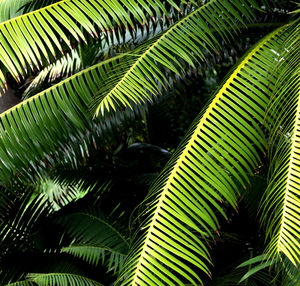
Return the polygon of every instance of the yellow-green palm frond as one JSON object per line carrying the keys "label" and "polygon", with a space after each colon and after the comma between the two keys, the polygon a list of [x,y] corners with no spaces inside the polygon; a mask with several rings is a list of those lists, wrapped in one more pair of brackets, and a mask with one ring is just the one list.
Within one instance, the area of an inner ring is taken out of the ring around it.
{"label": "yellow-green palm frond", "polygon": [[281,51],[281,59],[282,63],[279,63],[278,70],[279,76],[276,85],[276,89],[272,99],[268,116],[272,119],[270,131],[271,137],[271,143],[276,151],[270,152],[271,162],[271,166],[269,174],[269,182],[263,202],[261,210],[263,218],[263,222],[266,226],[266,231],[267,237],[271,240],[267,249],[271,254],[276,255],[283,253],[294,265],[299,267],[300,259],[300,181],[299,177],[300,171],[300,147],[299,143],[300,133],[300,42],[299,30],[300,26],[298,23],[293,29],[284,45]]}
{"label": "yellow-green palm frond", "polygon": [[104,114],[106,110],[114,110],[119,106],[129,106],[133,103],[139,103],[148,99],[150,94],[156,95],[159,91],[159,85],[166,86],[169,80],[161,70],[167,70],[173,73],[180,75],[184,69],[184,64],[188,64],[193,66],[195,61],[204,60],[207,55],[203,50],[211,52],[221,47],[219,38],[226,40],[234,34],[238,28],[238,24],[253,20],[254,17],[252,5],[256,5],[256,1],[243,1],[213,0],[195,9],[182,19],[177,22],[168,29],[152,39],[134,52],[135,60],[126,64],[127,71],[124,73],[113,74],[103,89],[99,91],[92,105],[92,112],[97,116],[99,113]]}
{"label": "yellow-green palm frond", "polygon": [[[40,9],[17,17],[4,22],[0,24],[0,68],[4,74],[8,72],[19,82],[22,77],[27,74],[29,70],[39,70],[45,62],[50,62],[58,56],[71,49],[72,42],[77,41],[87,41],[82,29],[93,37],[98,37],[99,33],[109,34],[113,37],[118,36],[119,30],[126,30],[129,26],[134,32],[136,23],[143,26],[148,23],[147,19],[155,14],[160,16],[169,14],[160,0],[155,0],[151,1],[154,8],[149,7],[143,0],[135,1],[131,1],[123,0],[119,1],[87,0],[82,1],[76,0],[63,0]],[[172,0],[166,2],[171,6],[179,9]],[[4,88],[6,81],[0,81],[0,88]]]}
{"label": "yellow-green palm frond", "polygon": [[119,285],[186,285],[185,281],[194,285],[202,284],[198,270],[210,275],[209,267],[211,263],[209,248],[206,241],[213,237],[213,232],[218,232],[219,224],[218,215],[226,216],[224,208],[229,205],[237,208],[237,197],[240,186],[246,187],[250,175],[260,162],[259,151],[264,151],[266,143],[263,131],[265,110],[269,102],[269,93],[274,87],[274,81],[269,76],[275,60],[279,58],[277,52],[282,41],[280,36],[286,28],[282,27],[269,35],[250,50],[229,77],[205,110],[199,115],[191,126],[185,138],[158,178],[154,182],[146,199],[143,213],[146,218],[139,231],[134,235],[135,240],[118,280]]}

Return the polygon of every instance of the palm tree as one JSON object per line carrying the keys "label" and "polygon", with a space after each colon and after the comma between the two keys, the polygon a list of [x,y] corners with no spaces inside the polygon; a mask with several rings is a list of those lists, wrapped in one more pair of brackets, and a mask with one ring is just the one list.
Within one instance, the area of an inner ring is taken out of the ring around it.
{"label": "palm tree", "polygon": [[[22,96],[24,101],[1,114],[0,177],[3,183],[10,185],[36,180],[37,176],[66,157],[70,148],[77,159],[86,155],[81,151],[91,145],[90,134],[104,134],[105,126],[125,121],[129,117],[138,118],[145,113],[146,102],[154,101],[172,87],[172,82],[186,76],[186,71],[196,69],[224,47],[230,47],[230,39],[237,37],[246,26],[251,27],[256,16],[265,11],[275,11],[266,0],[262,4],[252,0],[168,1],[151,0],[147,5],[144,1],[103,1],[99,0],[71,1],[46,1],[44,8],[40,1],[30,0],[19,11],[30,12],[0,23],[0,87],[4,90],[14,80],[21,86],[29,76],[39,74]],[[184,138],[160,174],[151,185],[148,195],[139,208],[138,222],[143,221],[130,239],[128,256],[127,250],[118,256],[114,268],[121,268],[115,285],[203,285],[206,275],[210,276],[211,262],[210,244],[216,239],[223,218],[228,219],[228,209],[238,209],[239,198],[250,185],[251,176],[258,172],[267,153],[269,167],[267,188],[263,192],[259,212],[266,234],[266,241],[264,253],[241,264],[249,269],[242,281],[264,268],[274,269],[288,285],[297,285],[299,281],[298,269],[300,256],[299,223],[300,208],[298,148],[299,60],[299,18],[297,12],[290,22],[275,24],[276,28],[252,46],[225,78],[218,89],[190,126]],[[117,249],[109,243],[101,248],[99,242],[86,239],[89,233],[84,230],[85,218],[79,217],[81,228],[73,233],[75,242],[61,249],[92,263],[109,249],[110,258]],[[93,280],[72,274],[30,274],[26,280],[15,285],[98,285]],[[283,14],[288,11],[288,3],[283,3]],[[7,0],[2,5],[14,6]]]}

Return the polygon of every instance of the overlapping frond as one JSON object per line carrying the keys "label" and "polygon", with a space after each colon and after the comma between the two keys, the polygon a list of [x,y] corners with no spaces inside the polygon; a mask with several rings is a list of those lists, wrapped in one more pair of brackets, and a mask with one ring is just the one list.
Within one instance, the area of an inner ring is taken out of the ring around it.
{"label": "overlapping frond", "polygon": [[112,74],[111,78],[103,88],[99,92],[93,103],[92,108],[93,113],[97,116],[99,113],[104,114],[105,110],[116,109],[117,106],[129,106],[133,103],[139,103],[149,99],[149,94],[155,94],[159,93],[159,85],[164,86],[168,84],[168,79],[160,69],[168,70],[176,74],[180,75],[184,68],[184,64],[194,65],[195,60],[205,60],[205,54],[202,49],[208,51],[215,51],[219,44],[218,36],[226,40],[230,35],[231,37],[238,28],[237,23],[244,23],[241,14],[249,21],[253,19],[254,15],[251,6],[256,4],[255,1],[227,1],[213,0],[197,8],[169,28],[135,51],[137,55],[136,59],[129,64],[126,63],[127,71],[122,74]]}
{"label": "overlapping frond", "polygon": [[24,5],[24,4],[28,2],[28,0],[1,0],[0,3],[0,23],[15,17],[21,15],[23,11],[19,9]]}
{"label": "overlapping frond", "polygon": [[277,51],[281,42],[280,35],[285,27],[273,32],[251,49],[229,77],[205,110],[200,114],[190,128],[185,138],[159,177],[153,184],[145,203],[146,207],[144,212],[146,218],[141,228],[144,231],[136,233],[135,240],[118,280],[119,285],[185,285],[185,281],[194,285],[201,284],[201,279],[195,268],[209,275],[209,268],[210,258],[207,241],[219,227],[218,214],[226,217],[224,207],[228,205],[236,207],[236,200],[240,185],[245,187],[249,176],[257,166],[259,162],[259,150],[263,151],[266,143],[263,132],[264,112],[269,100],[269,93],[274,87],[274,80],[269,73],[277,56]]}
{"label": "overlapping frond", "polygon": [[115,225],[100,212],[95,213],[87,211],[83,212],[73,213],[63,217],[58,220],[60,224],[64,227],[65,231],[78,243],[96,243],[103,246],[107,248],[113,249],[121,253],[126,254],[128,249],[128,243],[126,239],[123,234],[119,231]]}
{"label": "overlapping frond", "polygon": [[30,286],[34,285],[43,286],[49,286],[66,285],[89,286],[103,286],[102,284],[98,282],[79,275],[72,274],[58,273],[53,273],[45,274],[35,273],[27,276],[27,280],[14,283],[7,284],[6,286]]}
{"label": "overlapping frond", "polygon": [[[39,70],[45,62],[50,62],[58,55],[64,54],[66,51],[71,49],[72,42],[77,41],[86,41],[82,28],[93,37],[98,37],[99,33],[107,33],[111,35],[115,35],[114,31],[120,29],[124,31],[129,27],[134,31],[136,23],[143,25],[148,23],[146,15],[151,18],[154,14],[161,16],[168,13],[165,7],[160,0],[152,0],[153,8],[150,8],[143,0],[135,1],[122,0],[117,2],[116,1],[88,0],[83,1],[75,0],[63,0],[56,3],[32,12],[28,13],[7,21],[0,24],[0,69],[11,74],[18,81],[30,70]],[[177,5],[171,0],[167,0],[168,4],[178,9]],[[6,85],[5,81],[0,81],[0,89]]]}
{"label": "overlapping frond", "polygon": [[299,139],[300,135],[300,41],[299,32],[300,26],[298,23],[293,29],[289,37],[283,46],[281,53],[282,58],[277,69],[279,76],[276,85],[276,90],[273,95],[268,115],[271,119],[270,132],[271,144],[277,147],[273,147],[274,152],[270,152],[271,164],[268,187],[263,202],[261,212],[263,216],[263,222],[266,226],[267,236],[271,241],[267,250],[272,254],[278,254],[282,253],[288,257],[295,266],[299,266],[300,260],[300,187],[299,175],[300,171],[299,165],[300,161],[299,155],[300,151]]}
{"label": "overlapping frond", "polygon": [[123,265],[125,259],[128,253],[121,253],[118,251],[107,247],[102,245],[92,244],[88,244],[78,245],[74,244],[70,246],[62,248],[61,251],[62,252],[71,254],[85,261],[90,264],[97,266],[100,260],[102,264],[106,264],[108,270],[113,270],[114,273],[118,273],[121,269]]}
{"label": "overlapping frond", "polygon": [[48,201],[50,206],[53,211],[57,211],[71,202],[73,202],[85,196],[92,188],[92,186],[83,188],[84,182],[80,181],[75,184],[69,184],[59,183],[55,181],[48,179],[41,179],[37,184],[36,188],[36,192],[42,197],[43,197],[45,201]]}
{"label": "overlapping frond", "polygon": [[34,78],[30,84],[26,89],[24,92],[25,96],[29,93],[36,87],[45,81],[50,82],[52,82],[59,78],[73,74],[79,71],[81,67],[81,60],[77,50],[72,50],[72,51],[54,63],[48,66],[44,69],[40,71],[38,75]]}
{"label": "overlapping frond", "polygon": [[[33,245],[32,237],[36,230],[39,223],[52,212],[48,202],[43,199],[43,197],[35,196],[32,191],[26,189],[22,189],[19,194],[13,193],[8,194],[7,208],[3,212],[1,208],[0,219],[0,280],[2,284],[19,279],[23,274],[23,270],[18,267],[9,267],[11,266],[9,262],[16,252],[21,251],[21,252],[25,251]],[[1,201],[3,197],[3,194],[1,194]]]}
{"label": "overlapping frond", "polygon": [[[108,71],[118,64],[118,59],[124,55],[106,61],[80,72],[50,88],[24,101],[5,112],[0,115],[0,133],[1,137],[0,146],[0,176],[2,181],[11,181],[15,172],[23,169],[32,168],[33,173],[35,173],[35,163],[42,159],[47,159],[46,156],[51,151],[57,150],[70,140],[73,140],[81,131],[85,130],[90,123],[87,112],[87,105],[92,101],[92,96],[98,89],[97,85],[101,83],[103,78]],[[43,163],[47,164],[47,160]]]}
{"label": "overlapping frond", "polygon": [[96,212],[86,211],[87,212],[73,213],[59,219],[59,223],[63,226],[67,234],[72,238],[73,242],[70,246],[62,248],[60,251],[71,254],[86,261],[91,264],[97,265],[100,261],[106,266],[108,270],[113,270],[114,274],[122,267],[125,257],[128,253],[129,245],[127,240],[117,227],[115,221],[114,223],[100,212]]}

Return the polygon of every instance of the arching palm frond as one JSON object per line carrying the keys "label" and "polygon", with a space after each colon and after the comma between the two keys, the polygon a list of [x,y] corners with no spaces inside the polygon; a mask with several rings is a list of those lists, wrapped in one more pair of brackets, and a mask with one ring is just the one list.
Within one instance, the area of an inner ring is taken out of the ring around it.
{"label": "arching palm frond", "polygon": [[110,79],[107,83],[99,92],[92,105],[92,111],[97,116],[99,113],[104,114],[105,110],[115,110],[117,106],[131,106],[131,103],[139,103],[149,99],[149,94],[155,94],[159,93],[159,85],[164,86],[168,84],[168,79],[161,71],[161,69],[169,70],[173,73],[180,75],[184,67],[183,62],[193,66],[195,61],[206,59],[203,50],[213,51],[220,46],[216,36],[226,39],[238,29],[237,22],[242,22],[241,11],[246,19],[251,20],[254,16],[250,4],[256,5],[254,1],[236,1],[233,3],[230,1],[213,0],[197,8],[169,28],[135,51],[136,59],[123,67],[127,72],[121,73],[112,73]]}
{"label": "arching palm frond", "polygon": [[[57,55],[64,54],[66,51],[71,49],[72,41],[86,41],[85,37],[81,29],[82,28],[93,37],[98,37],[98,33],[95,28],[95,25],[100,32],[116,35],[119,31],[118,29],[125,30],[129,27],[135,31],[135,22],[143,26],[147,20],[146,13],[151,18],[155,12],[158,15],[168,14],[166,9],[159,0],[152,1],[154,9],[149,8],[147,4],[142,0],[136,1],[129,1],[125,0],[117,2],[116,1],[88,0],[83,1],[75,0],[63,0],[49,6],[4,22],[0,24],[0,67],[3,73],[4,68],[9,73],[19,82],[21,78],[31,70],[39,70],[45,62],[50,62],[55,59]],[[179,9],[172,0],[167,1],[173,7]],[[1,81],[0,88],[4,86],[7,82]]]}
{"label": "arching palm frond", "polygon": [[101,84],[103,76],[118,63],[118,59],[124,55],[106,61],[82,71],[50,88],[24,101],[5,112],[0,115],[0,132],[1,136],[0,149],[1,158],[0,163],[0,176],[2,181],[11,181],[13,178],[13,174],[27,168],[32,169],[33,173],[36,173],[34,163],[46,158],[50,151],[54,151],[58,148],[63,148],[63,145],[86,129],[90,121],[86,112],[87,106],[92,101],[92,96],[98,89],[97,84]]}
{"label": "arching palm frond", "polygon": [[30,286],[34,285],[43,286],[49,286],[66,285],[89,286],[103,286],[102,284],[96,281],[89,279],[85,277],[73,274],[57,273],[44,273],[46,274],[39,273],[35,273],[33,274],[29,274],[26,281],[21,281],[14,283],[7,284],[6,286]]}
{"label": "arching palm frond", "polygon": [[140,229],[144,231],[135,233],[135,240],[118,280],[119,285],[159,285],[163,284],[172,285],[184,285],[184,280],[194,285],[201,283],[201,277],[195,272],[195,268],[209,275],[210,255],[206,241],[213,236],[212,232],[218,231],[219,225],[216,212],[226,217],[224,207],[228,205],[236,207],[240,184],[245,187],[249,176],[257,166],[259,162],[259,150],[263,151],[266,143],[263,132],[264,112],[269,100],[269,93],[274,87],[274,81],[269,72],[272,70],[274,61],[278,59],[277,51],[282,41],[280,37],[284,26],[269,35],[250,50],[233,72],[205,110],[200,114],[190,128],[185,138],[159,177],[153,184],[145,203],[146,207],[144,213],[147,217]]}
{"label": "arching palm frond", "polygon": [[276,86],[276,90],[272,98],[270,111],[268,115],[272,119],[270,129],[271,141],[276,147],[275,152],[270,152],[271,162],[271,167],[269,173],[269,181],[261,209],[261,213],[263,217],[263,222],[266,226],[266,231],[267,237],[271,239],[268,250],[271,254],[277,255],[282,253],[287,256],[294,265],[299,267],[300,259],[300,242],[299,238],[300,228],[300,207],[299,160],[300,148],[299,144],[300,130],[300,42],[299,32],[300,25],[298,24],[294,28],[285,44],[283,45],[281,62],[278,68],[280,72]]}

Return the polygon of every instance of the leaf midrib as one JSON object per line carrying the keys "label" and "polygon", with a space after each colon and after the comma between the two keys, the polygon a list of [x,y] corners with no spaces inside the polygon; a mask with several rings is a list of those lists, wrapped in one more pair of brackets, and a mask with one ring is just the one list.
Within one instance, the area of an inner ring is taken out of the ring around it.
{"label": "leaf midrib", "polygon": [[148,242],[151,238],[152,234],[152,229],[154,229],[155,223],[159,215],[161,209],[164,203],[164,200],[166,196],[171,183],[175,176],[182,162],[185,158],[188,151],[198,135],[199,131],[202,129],[207,118],[223,93],[235,78],[237,74],[241,71],[254,54],[263,47],[265,43],[278,34],[284,27],[281,27],[277,29],[262,41],[260,43],[255,49],[253,49],[241,63],[238,68],[234,71],[226,82],[223,86],[219,91],[205,112],[199,123],[197,127],[194,131],[188,143],[181,154],[177,162],[174,166],[172,171],[168,177],[168,179],[164,187],[156,208],[155,212],[151,220],[152,221],[147,231],[147,235],[145,240],[143,249],[140,255],[139,263],[135,266],[137,270],[134,277],[132,281],[132,285],[138,285],[138,277],[139,269],[146,251],[148,247]]}

